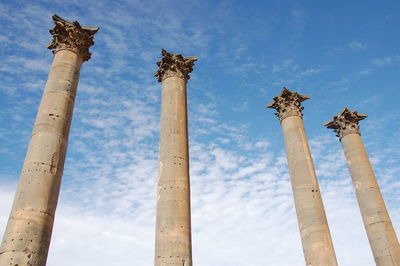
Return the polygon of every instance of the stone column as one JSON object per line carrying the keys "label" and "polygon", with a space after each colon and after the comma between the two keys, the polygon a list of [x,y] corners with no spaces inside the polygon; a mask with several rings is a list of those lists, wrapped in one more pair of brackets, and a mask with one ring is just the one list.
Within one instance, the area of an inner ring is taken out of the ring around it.
{"label": "stone column", "polygon": [[370,163],[368,156],[360,135],[359,121],[365,119],[367,115],[357,113],[356,111],[351,111],[346,107],[330,121],[324,124],[328,128],[333,129],[337,134],[341,142],[351,175],[361,213],[376,265],[381,266],[394,266],[400,265],[400,248],[398,240],[392,224],[373,170]]}
{"label": "stone column", "polygon": [[298,222],[306,265],[325,266],[337,265],[335,253],[326,216],[314,167],[303,123],[302,118],[302,109],[301,102],[308,99],[308,96],[296,93],[283,88],[281,94],[273,99],[275,100],[266,107],[278,110],[276,114],[280,120],[283,132],[288,163]]}
{"label": "stone column", "polygon": [[188,143],[187,112],[186,84],[195,61],[197,57],[184,57],[179,54],[172,54],[162,49],[162,59],[156,64],[160,67],[155,74],[159,82],[162,82],[162,95],[160,128],[159,164],[158,177],[157,200],[156,229],[155,260],[155,266],[192,266],[191,238],[190,195],[189,160]]}
{"label": "stone column", "polygon": [[68,138],[81,64],[90,59],[89,47],[94,44],[93,37],[99,28],[85,27],[76,22],[68,22],[54,14],[55,27],[49,31],[54,37],[48,48],[53,49],[54,57],[35,122],[28,149],[6,229],[0,249],[0,266],[18,265],[23,266],[27,265],[44,266],[46,262],[52,231],[67,147]]}

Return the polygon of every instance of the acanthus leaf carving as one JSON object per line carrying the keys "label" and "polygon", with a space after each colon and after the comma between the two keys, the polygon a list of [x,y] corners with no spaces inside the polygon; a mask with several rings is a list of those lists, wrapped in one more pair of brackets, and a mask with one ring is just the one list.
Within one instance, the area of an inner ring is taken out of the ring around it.
{"label": "acanthus leaf carving", "polygon": [[265,107],[274,109],[277,111],[275,114],[281,121],[286,118],[290,116],[298,116],[302,117],[302,110],[305,108],[300,103],[310,98],[309,96],[300,94],[296,92],[289,91],[285,86],[279,95],[273,98],[273,101]]}
{"label": "acanthus leaf carving", "polygon": [[340,139],[349,134],[359,134],[360,136],[360,131],[359,122],[367,117],[367,115],[358,113],[357,111],[352,111],[345,107],[339,114],[333,117],[333,119],[323,124],[328,128],[331,129],[336,133],[337,133],[336,136]]}
{"label": "acanthus leaf carving", "polygon": [[195,57],[185,57],[180,54],[174,54],[170,53],[163,49],[162,50],[162,59],[157,62],[159,69],[155,72],[154,76],[157,77],[159,82],[161,82],[169,77],[179,77],[188,81],[190,78],[189,74],[193,71],[193,66],[195,62],[199,58]]}
{"label": "acanthus leaf carving", "polygon": [[95,33],[99,30],[99,27],[93,27],[81,26],[77,21],[71,22],[67,21],[63,19],[57,15],[53,15],[53,20],[55,24],[54,28],[49,30],[50,34],[52,34],[53,38],[51,42],[48,46],[48,49],[53,49],[53,54],[60,50],[70,50],[82,56],[83,61],[87,61],[91,58],[91,54],[89,51],[90,46],[94,44],[93,38]]}

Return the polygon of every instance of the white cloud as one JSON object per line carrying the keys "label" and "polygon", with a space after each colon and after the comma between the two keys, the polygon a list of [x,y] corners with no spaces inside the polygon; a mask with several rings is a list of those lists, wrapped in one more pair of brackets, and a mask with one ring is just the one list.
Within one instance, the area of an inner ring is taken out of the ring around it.
{"label": "white cloud", "polygon": [[367,76],[371,74],[372,73],[372,69],[371,68],[368,68],[361,70],[357,73],[362,76]]}
{"label": "white cloud", "polygon": [[[18,13],[0,3],[1,14],[10,26],[0,39],[1,45],[9,45],[16,54],[1,66],[4,82],[0,85],[13,103],[1,110],[3,117],[10,118],[0,130],[0,138],[3,144],[0,153],[7,153],[18,145],[20,154],[24,152],[37,108],[52,55],[45,47],[51,36],[46,31],[53,25],[50,19],[51,11],[63,7],[61,15],[68,19],[76,19],[84,25],[98,25],[102,28],[95,37],[96,45],[92,46],[93,58],[83,66],[71,131],[69,146],[48,266],[85,265],[149,265],[153,264],[160,92],[160,86],[152,76],[162,47],[189,55],[200,55],[189,84],[189,118],[192,196],[193,252],[195,264],[201,266],[240,265],[305,265],[303,257],[290,184],[283,147],[274,139],[250,136],[249,124],[238,123],[226,115],[228,93],[221,95],[225,85],[233,86],[240,81],[246,88],[254,85],[242,77],[245,73],[261,73],[256,88],[267,86],[264,82],[266,62],[280,62],[271,65],[273,81],[280,87],[319,73],[324,69],[313,65],[305,67],[284,49],[285,59],[248,56],[256,43],[226,26],[236,18],[226,3],[214,4],[212,9],[202,9],[204,3],[200,1],[178,8],[164,1],[149,4],[141,1],[108,4],[100,1],[85,2],[85,12],[75,7],[83,5],[79,0],[68,1],[54,0],[55,5],[28,4]],[[335,137],[314,137],[310,142],[333,238],[340,265],[374,265],[340,145]],[[393,167],[383,167],[385,160],[374,160],[378,171],[384,176],[382,189],[386,195],[396,194],[399,184],[396,178],[399,169],[395,167],[397,160],[393,155]],[[15,188],[15,183],[0,186],[0,231],[5,227]],[[306,26],[307,12],[302,9],[291,9],[290,21],[293,40],[285,43],[296,43]],[[395,207],[397,196],[392,196],[388,205],[395,227],[399,229],[400,213]],[[371,63],[371,68],[390,65],[399,60],[396,56],[379,58]],[[252,102],[238,96],[236,111],[242,114],[253,108]],[[348,88],[351,81],[344,79],[331,86]],[[366,49],[366,45],[357,42],[352,49]],[[263,32],[249,32],[259,37]],[[13,178],[0,176],[0,180],[9,180]],[[9,153],[12,159],[18,156],[14,153]],[[182,14],[192,14],[185,18]],[[201,17],[216,18],[206,20]]]}
{"label": "white cloud", "polygon": [[373,60],[372,64],[377,67],[382,67],[391,65],[392,63],[399,62],[400,60],[400,56],[398,55],[392,55],[394,56],[389,56],[385,57],[377,58]]}
{"label": "white cloud", "polygon": [[321,72],[321,70],[319,69],[309,68],[311,69],[308,69],[299,73],[298,76],[303,77],[312,75],[317,74]]}
{"label": "white cloud", "polygon": [[348,44],[349,48],[355,51],[359,51],[364,50],[369,46],[366,44],[364,44],[358,41],[353,41]]}
{"label": "white cloud", "polygon": [[297,70],[299,66],[291,59],[286,59],[288,60],[285,60],[281,63],[277,64],[273,64],[272,67],[272,73],[276,73],[284,71],[288,72],[295,71]]}
{"label": "white cloud", "polygon": [[398,62],[400,62],[400,56],[398,55],[390,55],[392,56],[381,57],[373,59],[369,65],[369,66],[359,71],[358,74],[362,76],[368,76],[378,69],[385,67],[389,67]]}
{"label": "white cloud", "polygon": [[[260,153],[256,156],[225,149],[214,143],[210,145],[196,143],[191,146],[192,219],[193,231],[193,248],[194,262],[198,265],[303,265],[304,263],[288,173],[283,152],[278,154],[269,152]],[[121,146],[114,146],[107,149],[110,154],[100,157],[89,150],[80,163],[68,162],[59,203],[48,265],[55,265],[59,266],[80,264],[85,265],[152,265],[154,248],[156,169],[156,153],[152,154],[149,161],[140,154],[122,152]],[[373,261],[350,179],[339,143],[335,137],[323,136],[310,141],[335,248],[340,265],[373,265]],[[1,216],[0,225],[4,226],[15,186],[2,187]],[[80,174],[83,178],[94,175],[83,183],[75,181],[81,163],[87,164],[89,170]],[[400,213],[390,205],[389,209],[393,217],[399,217]],[[267,142],[260,141],[256,146],[268,147]],[[125,158],[132,158],[120,164],[118,160]],[[399,228],[399,222],[394,220],[395,228]],[[121,159],[114,161],[109,160],[116,156]],[[112,165],[119,165],[116,169]]]}

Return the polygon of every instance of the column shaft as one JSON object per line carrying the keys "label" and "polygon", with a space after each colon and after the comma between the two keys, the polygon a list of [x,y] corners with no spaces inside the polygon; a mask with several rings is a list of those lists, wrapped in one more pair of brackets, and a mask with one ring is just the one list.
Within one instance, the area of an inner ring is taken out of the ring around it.
{"label": "column shaft", "polygon": [[82,58],[74,52],[67,50],[60,50],[55,54],[49,75],[34,126],[11,212],[0,250],[0,265],[45,265],[50,242],[64,164],[67,148],[67,144],[77,86]]}
{"label": "column shaft", "polygon": [[337,265],[337,263],[329,228],[327,220],[313,163],[301,116],[289,116],[281,121],[282,128],[285,142],[285,146],[292,186],[296,210],[303,248],[306,265],[319,265],[324,266],[333,265]]}
{"label": "column shaft", "polygon": [[163,80],[162,85],[162,101],[161,112],[160,141],[157,203],[155,265],[160,266],[170,265],[173,266],[192,266],[191,237],[190,198],[189,160],[188,145],[187,113],[186,92],[186,80],[179,77],[172,76]]}
{"label": "column shaft", "polygon": [[382,195],[373,170],[370,163],[365,147],[359,134],[348,134],[341,138],[342,145],[351,175],[363,221],[368,237],[375,261],[377,266],[391,266],[400,265],[400,246],[383,199]]}

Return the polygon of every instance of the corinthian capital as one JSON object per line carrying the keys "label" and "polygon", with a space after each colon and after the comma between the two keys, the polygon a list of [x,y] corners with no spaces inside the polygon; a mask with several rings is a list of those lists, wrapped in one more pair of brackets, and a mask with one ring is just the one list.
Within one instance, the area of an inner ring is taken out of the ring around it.
{"label": "corinthian capital", "polygon": [[360,134],[359,122],[367,117],[367,115],[357,113],[357,111],[350,111],[346,106],[339,114],[333,117],[334,118],[323,125],[330,129],[334,129],[332,130],[337,133],[336,136],[340,139],[349,134]]}
{"label": "corinthian capital", "polygon": [[195,61],[197,61],[197,57],[185,57],[180,54],[174,54],[170,53],[163,49],[162,50],[162,59],[156,63],[160,68],[155,72],[154,76],[157,77],[159,82],[161,82],[165,79],[169,77],[179,77],[188,81],[190,78],[189,74],[193,71],[193,66]]}
{"label": "corinthian capital", "polygon": [[49,49],[54,49],[53,54],[60,50],[70,50],[82,56],[83,61],[87,61],[91,58],[91,54],[89,51],[90,46],[94,44],[93,38],[95,33],[99,30],[99,27],[93,27],[81,26],[77,21],[71,22],[67,21],[56,15],[53,15],[53,19],[56,27],[48,31],[54,36],[51,42],[48,46]]}
{"label": "corinthian capital", "polygon": [[265,107],[276,109],[275,115],[279,117],[280,121],[281,121],[287,117],[292,116],[298,116],[302,117],[302,110],[305,108],[301,106],[301,102],[305,100],[309,99],[309,96],[300,94],[296,92],[292,92],[288,90],[284,87],[279,95],[273,98],[273,101]]}

